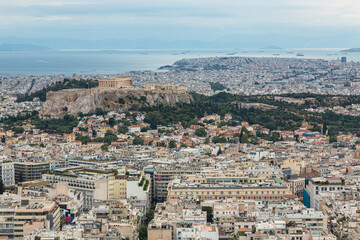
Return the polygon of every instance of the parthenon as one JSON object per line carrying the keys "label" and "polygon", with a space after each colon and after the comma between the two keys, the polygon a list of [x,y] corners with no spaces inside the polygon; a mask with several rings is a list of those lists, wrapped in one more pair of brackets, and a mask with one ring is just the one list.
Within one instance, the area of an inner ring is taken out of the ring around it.
{"label": "parthenon", "polygon": [[131,78],[124,76],[122,77],[113,78],[105,79],[99,79],[99,88],[123,88],[132,87],[132,82]]}

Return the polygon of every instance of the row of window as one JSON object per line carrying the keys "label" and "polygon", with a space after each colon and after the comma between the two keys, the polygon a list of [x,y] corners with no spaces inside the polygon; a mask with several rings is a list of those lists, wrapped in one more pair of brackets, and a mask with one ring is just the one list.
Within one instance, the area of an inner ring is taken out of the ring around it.
{"label": "row of window", "polygon": [[[245,191],[245,196],[246,195],[249,193],[251,195],[255,194],[256,195],[260,194],[262,195],[266,194],[269,195],[270,193],[270,191],[250,191],[251,192]],[[222,195],[227,194],[231,195],[234,194],[238,195],[241,194],[243,195],[244,194],[242,191],[241,193],[238,191],[235,192],[229,191],[228,192],[220,191],[221,196]],[[199,195],[200,192],[184,192],[185,195],[186,194],[191,195],[195,193],[197,195]],[[211,193],[211,192],[201,192],[201,195],[210,195]],[[218,194],[218,192],[213,192],[212,191],[212,195]],[[271,191],[271,194],[276,194],[276,191]],[[183,194],[183,192],[179,192],[179,196]],[[280,194],[281,192],[281,191],[277,191],[277,194]],[[178,193],[178,192],[175,191],[174,194],[177,195]],[[283,194],[285,194],[285,191],[282,191],[282,195]]]}

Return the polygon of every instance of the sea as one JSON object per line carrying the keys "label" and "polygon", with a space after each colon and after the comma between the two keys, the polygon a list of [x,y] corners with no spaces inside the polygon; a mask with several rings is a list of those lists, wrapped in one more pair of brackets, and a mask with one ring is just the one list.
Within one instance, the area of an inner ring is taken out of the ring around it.
{"label": "sea", "polygon": [[158,71],[158,68],[165,65],[170,65],[179,60],[187,58],[216,57],[266,57],[289,58],[300,58],[323,59],[331,61],[338,61],[342,57],[346,57],[348,61],[360,62],[360,52],[346,53],[339,52],[344,49],[332,48],[318,48],[306,49],[302,49],[190,49],[175,49],[164,49],[166,50],[150,49],[146,50],[140,49],[94,50],[57,50],[35,51],[0,51],[0,74],[17,74],[38,76],[43,75],[53,75],[62,74],[66,75],[79,74],[122,74],[131,71]]}

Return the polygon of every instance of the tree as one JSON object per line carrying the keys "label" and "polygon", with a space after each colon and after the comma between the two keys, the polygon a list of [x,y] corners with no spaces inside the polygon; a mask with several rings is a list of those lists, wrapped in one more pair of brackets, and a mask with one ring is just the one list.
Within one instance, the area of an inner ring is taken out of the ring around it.
{"label": "tree", "polygon": [[328,129],[326,123],[324,123],[323,126],[323,132],[322,130],[323,135],[326,135],[327,129]]}
{"label": "tree", "polygon": [[5,187],[2,180],[0,180],[0,194],[3,194],[5,190]]}
{"label": "tree", "polygon": [[163,141],[159,142],[158,141],[156,145],[159,147],[166,147],[166,143]]}
{"label": "tree", "polygon": [[13,130],[15,134],[20,134],[24,132],[25,131],[23,127],[14,127]]}
{"label": "tree", "polygon": [[95,114],[98,116],[102,116],[101,115],[103,116],[106,115],[106,111],[104,109],[100,108],[96,108],[95,110]]}
{"label": "tree", "polygon": [[125,104],[125,100],[123,98],[119,98],[118,101],[120,104]]}
{"label": "tree", "polygon": [[213,136],[212,142],[215,143],[226,143],[227,141],[227,139],[223,136],[215,136],[214,138]]}
{"label": "tree", "polygon": [[181,143],[180,147],[185,148],[189,147],[186,145],[187,144]]}
{"label": "tree", "polygon": [[116,169],[111,169],[114,175],[118,175],[118,170]]}
{"label": "tree", "polygon": [[138,230],[139,234],[139,240],[147,240],[148,236],[148,230],[146,225],[141,226]]}
{"label": "tree", "polygon": [[157,112],[152,112],[148,113],[145,117],[144,122],[149,123],[151,128],[154,129],[156,129],[159,124],[160,126],[160,124],[163,120],[163,119],[160,113],[156,111]]}
{"label": "tree", "polygon": [[151,127],[147,126],[142,128],[141,127],[141,132],[148,132],[146,131],[151,130]]}
{"label": "tree", "polygon": [[125,125],[120,125],[118,128],[118,132],[124,134],[126,134],[128,131],[128,127]]}
{"label": "tree", "polygon": [[109,151],[108,146],[109,148],[109,144],[107,143],[106,143],[102,145],[101,148],[102,151]]}
{"label": "tree", "polygon": [[195,130],[195,135],[199,137],[205,137],[207,134],[206,130],[204,129],[206,128],[200,128]]}
{"label": "tree", "polygon": [[171,148],[176,148],[176,141],[173,140],[169,142],[168,147]]}
{"label": "tree", "polygon": [[144,144],[144,140],[139,137],[140,136],[135,136],[134,141],[133,139],[133,144],[136,145],[143,145]]}
{"label": "tree", "polygon": [[221,121],[218,126],[218,128],[220,128],[227,125],[226,124],[224,121]]}
{"label": "tree", "polygon": [[104,138],[104,142],[105,142],[109,144],[118,140],[118,137],[113,133],[109,131],[107,131]]}
{"label": "tree", "polygon": [[116,123],[116,122],[115,118],[111,117],[112,118],[109,118],[108,122],[111,127],[113,127]]}
{"label": "tree", "polygon": [[202,211],[206,211],[207,213],[207,222],[209,223],[213,223],[213,208],[209,206],[203,206],[202,209]]}
{"label": "tree", "polygon": [[329,141],[331,143],[337,142],[337,137],[335,136],[330,136]]}

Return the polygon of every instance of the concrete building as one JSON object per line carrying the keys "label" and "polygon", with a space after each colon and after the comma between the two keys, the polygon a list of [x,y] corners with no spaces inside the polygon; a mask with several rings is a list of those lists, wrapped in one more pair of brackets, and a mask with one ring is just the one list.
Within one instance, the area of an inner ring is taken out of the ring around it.
{"label": "concrete building", "polygon": [[7,187],[14,186],[15,184],[15,179],[14,166],[13,162],[2,162],[4,163],[0,163],[0,178],[3,182],[3,184]]}
{"label": "concrete building", "polygon": [[167,188],[169,183],[174,176],[180,176],[189,174],[193,174],[200,173],[200,169],[198,168],[187,169],[185,168],[156,168],[156,169],[153,175],[154,192],[153,194],[154,198],[158,201],[165,201],[167,197],[168,190]]}
{"label": "concrete building", "polygon": [[42,177],[42,173],[50,171],[50,163],[48,162],[38,162],[40,163],[34,162],[14,162],[15,181],[16,183],[21,182],[31,181],[39,179],[43,178]]}
{"label": "concrete building", "polygon": [[259,185],[260,184],[243,185],[235,183],[229,183],[225,184],[221,183],[211,183],[213,184],[205,183],[194,183],[182,182],[178,180],[174,180],[168,188],[168,201],[179,199],[197,199],[212,200],[233,198],[234,199],[241,199],[245,200],[247,199],[268,201],[271,202],[283,201],[285,195],[290,195],[291,193],[287,187],[283,185],[277,184],[273,184],[265,186]]}
{"label": "concrete building", "polygon": [[290,180],[286,181],[286,184],[289,188],[292,194],[296,195],[301,198],[303,195],[303,190],[305,186],[305,178],[298,178],[296,179],[288,179]]}
{"label": "concrete building", "polygon": [[86,172],[82,172],[82,174],[76,175],[69,173],[64,173],[44,174],[42,179],[51,183],[59,183],[64,182],[69,184],[69,189],[75,189],[82,192],[84,197],[83,209],[86,211],[91,209],[95,200],[107,200],[109,195],[108,194],[108,180],[106,175],[102,174],[86,174]]}
{"label": "concrete building", "polygon": [[53,230],[57,231],[60,230],[60,220],[61,216],[59,208],[56,203],[51,201],[47,201],[43,198],[24,198],[15,200],[10,198],[7,202],[6,199],[0,206],[0,237],[7,237],[11,239],[24,239],[24,237],[29,235],[35,230],[39,228],[43,228],[49,230]]}
{"label": "concrete building", "polygon": [[316,200],[316,196],[320,195],[322,193],[330,193],[328,192],[336,193],[340,193],[344,191],[344,184],[341,178],[327,178],[317,177],[319,178],[314,178],[310,181],[308,186],[306,190],[308,192],[310,199],[310,207],[316,209],[314,210],[319,210],[319,206]]}

